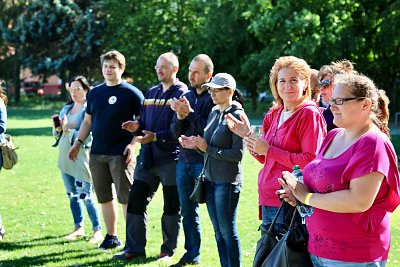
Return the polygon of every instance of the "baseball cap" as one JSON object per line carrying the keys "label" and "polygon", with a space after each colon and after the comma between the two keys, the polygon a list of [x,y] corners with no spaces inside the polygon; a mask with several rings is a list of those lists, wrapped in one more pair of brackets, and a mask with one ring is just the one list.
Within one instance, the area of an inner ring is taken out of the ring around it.
{"label": "baseball cap", "polygon": [[226,73],[218,73],[213,77],[211,81],[202,85],[202,88],[210,88],[208,87],[215,88],[223,88],[225,87],[230,88],[234,90],[236,90],[236,82],[235,80],[230,74]]}

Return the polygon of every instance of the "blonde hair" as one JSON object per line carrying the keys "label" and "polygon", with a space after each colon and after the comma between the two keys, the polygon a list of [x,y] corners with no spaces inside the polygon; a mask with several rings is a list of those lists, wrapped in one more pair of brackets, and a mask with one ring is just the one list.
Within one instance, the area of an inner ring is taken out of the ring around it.
{"label": "blonde hair", "polygon": [[303,100],[311,100],[311,92],[310,79],[311,71],[310,67],[304,59],[301,59],[294,56],[284,56],[277,59],[270,72],[270,78],[269,80],[271,91],[275,99],[273,104],[273,108],[278,108],[283,106],[283,101],[278,92],[277,85],[277,79],[279,71],[284,68],[290,68],[294,70],[299,74],[302,79],[306,79],[306,87],[303,94]]}
{"label": "blonde hair", "polygon": [[388,107],[389,103],[389,100],[384,90],[379,90],[371,79],[361,74],[349,73],[344,74],[339,74],[335,76],[335,84],[342,84],[348,86],[351,94],[357,97],[367,98],[371,100],[372,103],[370,113],[370,118],[373,123],[384,133],[390,138],[388,125],[389,117],[389,111]]}

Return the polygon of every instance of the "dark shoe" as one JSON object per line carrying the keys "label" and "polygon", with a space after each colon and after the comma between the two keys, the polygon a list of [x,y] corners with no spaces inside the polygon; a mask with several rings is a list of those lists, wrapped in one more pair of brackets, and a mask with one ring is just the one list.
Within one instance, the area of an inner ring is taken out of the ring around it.
{"label": "dark shoe", "polygon": [[113,249],[121,246],[122,245],[120,240],[116,237],[118,236],[111,236],[107,234],[103,242],[102,242],[98,248],[101,249],[105,250],[109,249]]}
{"label": "dark shoe", "polygon": [[129,261],[133,259],[147,258],[146,257],[145,255],[135,255],[131,253],[126,252],[122,252],[124,253],[117,254],[112,257],[112,259],[122,260],[126,260]]}
{"label": "dark shoe", "polygon": [[182,259],[184,258],[180,259],[178,263],[170,266],[171,267],[178,267],[192,265],[197,265],[201,262],[197,261],[194,261],[186,259]]}

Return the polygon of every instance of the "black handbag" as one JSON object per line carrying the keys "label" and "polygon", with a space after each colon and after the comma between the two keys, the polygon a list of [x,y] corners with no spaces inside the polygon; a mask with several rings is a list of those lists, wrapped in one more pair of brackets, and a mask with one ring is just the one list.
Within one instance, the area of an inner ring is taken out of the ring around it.
{"label": "black handbag", "polygon": [[190,200],[196,203],[204,203],[206,202],[205,183],[205,178],[204,169],[201,174],[198,176],[196,180],[194,189],[191,195],[190,196]]}
{"label": "black handbag", "polygon": [[264,267],[312,267],[313,265],[311,261],[310,255],[307,248],[308,234],[304,224],[299,223],[299,215],[297,209],[294,209],[290,225],[288,230],[280,240],[269,254],[261,266]]}
{"label": "black handbag", "polygon": [[255,256],[254,257],[253,263],[253,267],[261,267],[263,263],[267,257],[271,252],[277,244],[279,240],[283,235],[283,233],[276,233],[274,230],[274,226],[281,211],[286,202],[283,201],[280,206],[269,228],[265,234],[261,237],[257,243]]}

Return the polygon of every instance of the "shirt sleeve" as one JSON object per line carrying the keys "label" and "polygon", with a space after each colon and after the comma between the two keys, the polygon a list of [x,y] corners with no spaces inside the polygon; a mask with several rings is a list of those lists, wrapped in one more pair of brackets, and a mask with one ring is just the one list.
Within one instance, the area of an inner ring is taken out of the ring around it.
{"label": "shirt sleeve", "polygon": [[358,178],[372,172],[379,172],[385,175],[387,178],[389,174],[390,164],[391,161],[389,156],[392,154],[385,143],[385,141],[381,139],[379,134],[375,133],[361,137],[352,150],[353,155],[344,171],[341,179],[343,183],[349,182],[354,179]]}

